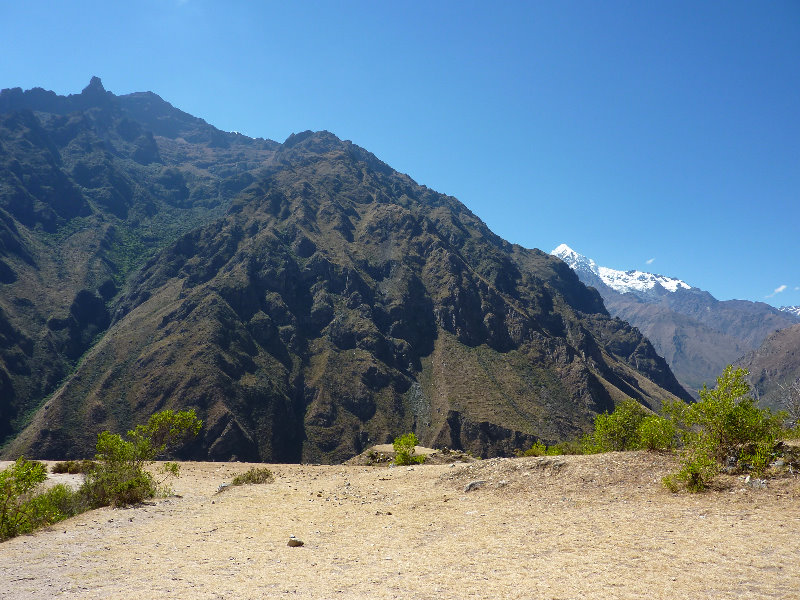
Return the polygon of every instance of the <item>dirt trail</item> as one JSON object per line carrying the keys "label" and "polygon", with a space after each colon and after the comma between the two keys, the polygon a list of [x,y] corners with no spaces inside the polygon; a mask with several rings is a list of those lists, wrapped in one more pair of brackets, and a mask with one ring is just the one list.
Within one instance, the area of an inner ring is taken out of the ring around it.
{"label": "dirt trail", "polygon": [[[702,495],[672,495],[661,487],[659,478],[672,468],[672,458],[644,453],[617,453],[606,455],[487,460],[469,464],[394,467],[271,465],[277,480],[271,484],[230,488],[217,495],[217,487],[251,464],[185,463],[173,489],[179,496],[124,510],[104,509],[86,513],[47,530],[0,544],[0,598],[227,598],[376,598],[454,599],[473,598],[786,598],[800,598],[800,479],[786,479],[755,490],[732,477],[721,490]],[[304,540],[304,547],[287,547],[290,534]]]}

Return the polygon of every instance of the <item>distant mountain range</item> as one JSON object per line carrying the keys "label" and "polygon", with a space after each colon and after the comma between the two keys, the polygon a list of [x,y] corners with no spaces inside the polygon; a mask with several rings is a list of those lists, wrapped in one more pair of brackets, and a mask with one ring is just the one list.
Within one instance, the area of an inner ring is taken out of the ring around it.
{"label": "distant mountain range", "polygon": [[206,426],[186,456],[203,459],[337,462],[412,430],[426,444],[466,449],[483,456],[507,454],[540,439],[550,443],[586,432],[596,416],[627,396],[657,410],[664,400],[689,397],[647,339],[627,323],[609,315],[598,293],[586,287],[560,259],[502,241],[459,201],[421,186],[363,149],[328,132],[300,132],[281,143],[224,132],[181,111],[151,92],[114,96],[94,77],[82,93],[63,97],[42,89],[0,92],[0,439],[5,442],[1,455],[58,458],[90,456],[99,430],[125,431],[160,409],[195,408]]}
{"label": "distant mountain range", "polygon": [[791,314],[796,317],[800,318],[800,306],[782,306],[784,307],[780,307],[780,310]]}
{"label": "distant mountain range", "polygon": [[634,270],[622,271],[599,266],[591,259],[579,254],[563,243],[551,253],[569,265],[583,282],[599,291],[610,313],[634,325],[651,341],[658,352],[665,358],[680,382],[695,396],[704,383],[711,387],[726,365],[734,363],[747,353],[757,349],[770,334],[800,322],[800,315],[791,310],[775,308],[764,303],[740,300],[720,301],[704,290],[694,287],[679,279]]}

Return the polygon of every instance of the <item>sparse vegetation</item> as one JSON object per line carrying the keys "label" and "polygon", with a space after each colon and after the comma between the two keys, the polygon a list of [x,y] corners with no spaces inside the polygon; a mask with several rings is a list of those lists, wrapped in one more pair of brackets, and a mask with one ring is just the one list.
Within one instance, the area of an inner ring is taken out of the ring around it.
{"label": "sparse vegetation", "polygon": [[91,460],[86,459],[77,461],[73,460],[64,461],[56,463],[51,467],[51,472],[57,474],[87,474],[98,465],[97,463]]}
{"label": "sparse vegetation", "polygon": [[522,451],[517,451],[517,456],[531,457],[548,456],[553,456],[567,454],[573,454],[580,453],[573,448],[569,448],[567,443],[563,442],[555,445],[549,446],[540,441],[536,441],[528,450]]}
{"label": "sparse vegetation", "polygon": [[233,486],[270,483],[274,481],[273,473],[267,468],[259,468],[253,467],[247,471],[236,476],[234,478],[230,484]]}
{"label": "sparse vegetation", "polygon": [[[117,506],[129,505],[168,491],[164,484],[167,478],[177,476],[180,471],[177,463],[165,463],[159,471],[162,479],[158,480],[146,469],[154,463],[156,457],[183,444],[197,434],[202,424],[193,411],[174,412],[167,410],[153,415],[148,422],[127,433],[128,440],[104,430],[98,437],[96,461],[64,461],[53,466],[53,473],[85,473],[87,478],[78,490],[74,491],[65,485],[57,485],[40,493],[36,491],[47,478],[47,468],[43,463],[20,458],[10,467],[0,472],[0,540],[4,540],[54,523],[89,509],[108,505]],[[265,478],[265,473],[255,473],[252,479]]]}
{"label": "sparse vegetation", "polygon": [[420,464],[425,461],[425,456],[415,456],[415,447],[419,442],[417,436],[413,433],[409,433],[398,437],[393,441],[393,445],[395,453],[395,465],[402,466]]}

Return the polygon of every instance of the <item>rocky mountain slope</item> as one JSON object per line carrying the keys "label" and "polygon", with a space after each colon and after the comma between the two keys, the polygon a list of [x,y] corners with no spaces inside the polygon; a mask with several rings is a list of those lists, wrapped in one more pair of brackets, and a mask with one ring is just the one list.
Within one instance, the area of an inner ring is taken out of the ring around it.
{"label": "rocky mountain slope", "polygon": [[38,88],[24,92],[17,88],[0,91],[0,443],[16,432],[29,412],[68,375],[87,348],[109,326],[111,304],[131,272],[156,251],[188,230],[224,213],[232,197],[255,180],[257,168],[274,153],[277,143],[225,133],[172,107],[153,93],[117,97],[103,89],[101,81],[94,77],[82,93],[64,97]]}
{"label": "rocky mountain slope", "polygon": [[[162,408],[194,407],[207,424],[189,455],[202,458],[331,462],[346,459],[372,444],[414,429],[423,443],[469,449],[484,456],[507,453],[540,438],[551,442],[584,432],[596,414],[628,395],[656,409],[664,399],[687,395],[648,341],[629,325],[608,315],[597,292],[587,289],[563,263],[537,250],[527,250],[504,242],[455,199],[422,187],[365,151],[326,132],[294,134],[282,144],[219,132],[148,93],[115,97],[94,80],[81,95],[61,98],[42,90],[2,92],[5,120],[24,119],[44,132],[38,137],[53,159],[50,170],[75,190],[74,203],[63,209],[61,197],[28,191],[33,215],[60,208],[42,238],[61,240],[40,248],[29,273],[37,275],[68,247],[92,247],[94,263],[77,252],[62,270],[49,267],[66,293],[35,297],[48,287],[18,283],[37,279],[21,276],[0,288],[2,307],[28,306],[35,319],[13,318],[34,341],[64,330],[81,341],[77,346],[46,346],[73,372],[3,451],[4,455],[75,456],[91,454],[98,430],[122,431]],[[88,144],[71,143],[53,123],[89,121],[79,131]],[[10,222],[26,241],[45,229],[6,211]],[[53,382],[28,394],[12,380],[19,407],[33,406]],[[16,274],[27,264],[19,246],[7,248],[8,265]],[[132,191],[129,202],[115,197],[112,174],[124,179]],[[118,257],[133,249],[147,260],[140,270]],[[10,147],[8,163],[21,162],[18,148]],[[136,162],[137,149],[147,146],[151,153]],[[82,176],[99,172],[100,186]],[[53,113],[62,102],[68,115]],[[18,109],[27,97],[31,107]]]}
{"label": "rocky mountain slope", "polygon": [[761,403],[774,409],[786,409],[785,403],[788,398],[789,393],[788,389],[800,380],[800,324],[773,333],[764,341],[758,349],[750,352],[738,361],[739,366],[743,366],[749,371],[751,384]]}
{"label": "rocky mountain slope", "polygon": [[634,325],[652,342],[659,354],[665,358],[678,379],[687,389],[695,393],[706,383],[711,386],[724,367],[735,362],[748,352],[756,349],[769,334],[800,322],[800,317],[762,303],[739,300],[719,301],[707,292],[677,279],[638,271],[620,271],[599,266],[592,260],[579,254],[564,244],[552,252],[572,267],[584,283],[598,289],[610,313]]}

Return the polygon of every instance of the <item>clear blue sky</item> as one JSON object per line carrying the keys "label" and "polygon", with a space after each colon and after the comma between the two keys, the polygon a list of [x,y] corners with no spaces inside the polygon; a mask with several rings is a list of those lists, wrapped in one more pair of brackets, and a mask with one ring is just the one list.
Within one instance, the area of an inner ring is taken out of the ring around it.
{"label": "clear blue sky", "polygon": [[437,191],[456,196],[501,236],[518,244],[550,251],[562,241],[607,267],[638,268],[681,278],[724,299],[741,298],[783,305],[800,303],[800,3],[796,1],[643,2],[639,1],[413,2],[263,2],[183,0],[53,2],[0,0],[0,87],[43,87],[63,94],[80,92],[93,74],[102,78],[106,89],[118,94],[147,90],[222,129],[283,141],[292,131],[327,129],[366,148],[390,165]]}

